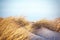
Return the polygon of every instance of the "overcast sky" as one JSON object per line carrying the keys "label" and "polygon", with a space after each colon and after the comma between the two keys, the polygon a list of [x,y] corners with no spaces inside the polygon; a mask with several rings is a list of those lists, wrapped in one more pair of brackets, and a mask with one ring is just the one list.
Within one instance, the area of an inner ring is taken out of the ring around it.
{"label": "overcast sky", "polygon": [[2,0],[0,1],[1,3],[1,8],[0,6],[1,12],[0,13],[0,17],[4,17],[15,16],[24,16],[29,20],[36,20],[45,18],[50,19],[52,19],[60,16],[59,9],[59,0]]}

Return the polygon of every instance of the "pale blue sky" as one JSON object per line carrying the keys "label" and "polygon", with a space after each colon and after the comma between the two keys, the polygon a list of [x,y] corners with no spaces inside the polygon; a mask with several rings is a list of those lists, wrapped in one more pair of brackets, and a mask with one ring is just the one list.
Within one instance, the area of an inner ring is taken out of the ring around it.
{"label": "pale blue sky", "polygon": [[59,10],[59,0],[1,0],[1,5],[0,10],[1,8],[0,17],[4,17],[15,16],[27,16],[25,17],[29,20],[36,20],[44,18],[51,19],[55,18],[60,16],[59,13],[60,15]]}

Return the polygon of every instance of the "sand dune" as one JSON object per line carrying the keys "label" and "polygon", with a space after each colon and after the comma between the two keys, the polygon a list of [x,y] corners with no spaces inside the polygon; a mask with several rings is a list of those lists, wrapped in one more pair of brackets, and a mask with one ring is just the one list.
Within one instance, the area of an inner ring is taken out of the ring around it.
{"label": "sand dune", "polygon": [[33,33],[34,35],[38,33],[41,28],[46,28],[53,31],[60,32],[60,18],[59,18],[52,20],[45,20],[45,19],[34,22],[30,22],[24,18],[19,17],[21,18],[9,17],[7,18],[0,18],[0,40],[30,40],[30,39],[29,35],[30,37]]}

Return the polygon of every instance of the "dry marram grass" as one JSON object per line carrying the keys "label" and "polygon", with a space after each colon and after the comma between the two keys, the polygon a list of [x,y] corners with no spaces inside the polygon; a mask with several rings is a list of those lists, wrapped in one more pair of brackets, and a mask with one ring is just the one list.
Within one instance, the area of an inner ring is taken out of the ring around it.
{"label": "dry marram grass", "polygon": [[[3,19],[1,17],[0,20],[3,20],[1,21],[0,22],[0,40],[31,40],[29,38],[30,32],[33,32],[37,30],[37,29],[41,29],[43,27],[47,28],[54,31],[60,32],[60,18],[56,20],[50,21],[52,20],[42,20],[34,22],[35,23],[30,22],[30,23],[26,20],[23,18],[17,18],[17,19],[13,17],[10,17],[6,18]],[[28,31],[29,31],[29,32],[28,33]]]}

